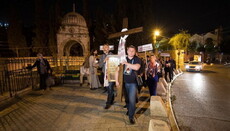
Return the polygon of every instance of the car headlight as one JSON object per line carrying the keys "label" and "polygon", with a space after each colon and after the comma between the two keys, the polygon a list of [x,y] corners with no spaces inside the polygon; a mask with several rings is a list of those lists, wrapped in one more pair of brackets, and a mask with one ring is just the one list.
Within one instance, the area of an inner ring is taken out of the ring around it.
{"label": "car headlight", "polygon": [[199,66],[194,67],[197,69],[198,69],[202,68]]}
{"label": "car headlight", "polygon": [[189,65],[186,65],[185,68],[188,69],[189,67]]}

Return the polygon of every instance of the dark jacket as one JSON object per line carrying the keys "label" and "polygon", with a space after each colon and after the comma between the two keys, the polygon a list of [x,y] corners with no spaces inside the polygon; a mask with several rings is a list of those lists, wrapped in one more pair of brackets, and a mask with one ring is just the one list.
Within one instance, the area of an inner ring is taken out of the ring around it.
{"label": "dark jacket", "polygon": [[[28,66],[27,69],[31,69],[35,67],[37,67],[37,70],[39,74],[41,74],[40,61],[40,59],[37,59],[35,63],[34,62],[33,66]],[[44,62],[45,62],[45,66],[48,73],[49,70],[52,71],[49,63],[46,59],[43,58]]]}

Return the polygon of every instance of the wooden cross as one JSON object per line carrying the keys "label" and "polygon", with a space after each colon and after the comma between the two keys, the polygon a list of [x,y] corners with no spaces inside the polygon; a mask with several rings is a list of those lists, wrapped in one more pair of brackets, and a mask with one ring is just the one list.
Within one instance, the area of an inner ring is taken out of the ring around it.
{"label": "wooden cross", "polygon": [[[136,27],[138,28],[134,28],[124,32],[120,32],[112,34],[109,35],[108,38],[109,39],[120,37],[126,35],[128,35],[138,33],[143,31],[143,27]],[[128,18],[124,18],[123,21],[123,26],[122,24],[123,29],[126,28],[128,28]]]}
{"label": "wooden cross", "polygon": [[[137,27],[139,28],[134,28],[126,31],[124,32],[120,32],[112,34],[109,35],[108,39],[110,39],[120,37],[125,35],[129,35],[141,32],[143,31],[143,27]],[[119,68],[119,82],[120,86],[117,91],[117,100],[121,102],[122,102],[122,96],[123,80],[123,65],[120,65]],[[128,18],[124,18],[123,21],[123,26],[122,24],[123,29],[126,28],[128,28]]]}

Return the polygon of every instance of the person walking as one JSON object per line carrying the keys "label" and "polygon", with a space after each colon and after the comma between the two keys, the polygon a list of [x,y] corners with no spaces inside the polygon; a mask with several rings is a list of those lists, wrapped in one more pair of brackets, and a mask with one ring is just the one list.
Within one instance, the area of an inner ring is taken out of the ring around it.
{"label": "person walking", "polygon": [[38,53],[37,56],[38,58],[33,65],[34,66],[29,66],[25,68],[30,69],[34,69],[32,68],[37,67],[37,71],[40,77],[40,89],[46,90],[47,86],[46,83],[47,77],[48,79],[48,74],[52,72],[52,70],[48,61],[46,61],[48,60],[42,57],[44,56],[40,53]]}
{"label": "person walking", "polygon": [[82,86],[84,82],[83,79],[84,76],[86,76],[88,81],[88,85],[90,85],[90,81],[89,70],[89,57],[88,55],[85,59],[84,63],[83,64],[80,68],[80,86]]}
{"label": "person walking", "polygon": [[[165,76],[165,80],[168,82],[170,82],[171,82],[172,78],[171,72],[172,74],[171,69],[171,64],[169,58],[170,57],[167,57],[164,65]],[[169,77],[169,81],[168,80],[168,75]]]}
{"label": "person walking", "polygon": [[125,87],[127,94],[128,101],[127,106],[127,108],[128,110],[126,114],[129,116],[129,120],[131,124],[135,124],[134,116],[135,114],[136,106],[137,88],[136,74],[137,72],[140,68],[141,64],[141,60],[136,55],[135,57],[136,52],[136,48],[132,45],[129,45],[127,49],[127,56],[126,58],[127,62],[123,62],[122,64],[124,65],[124,73],[123,75]]}
{"label": "person walking", "polygon": [[[106,57],[109,55],[113,55],[109,50],[109,44],[105,43],[103,46],[103,54],[100,56],[99,61],[99,67],[102,68],[102,76],[104,80],[103,83],[104,88],[104,92],[103,93],[107,92],[108,88],[109,84],[108,86],[107,82],[105,83],[106,76],[105,75],[106,71],[105,73],[106,65]],[[115,83],[111,83],[112,85]]]}
{"label": "person walking", "polygon": [[158,63],[156,61],[156,57],[155,55],[151,55],[150,57],[150,61],[147,66],[147,73],[146,71],[147,77],[147,83],[149,90],[150,96],[156,96],[157,94],[157,83],[159,78],[158,77],[157,72],[161,71],[160,70],[160,67]]}
{"label": "person walking", "polygon": [[176,71],[176,64],[175,60],[170,57],[169,60],[170,58],[171,69],[171,73],[170,71],[171,77],[173,80],[174,74],[173,73],[175,69]]}
{"label": "person walking", "polygon": [[102,69],[103,74],[104,78],[104,83],[103,83],[105,91],[102,93],[107,92],[107,99],[106,104],[104,108],[105,109],[109,109],[111,106],[112,105],[114,104],[114,90],[115,82],[110,82],[108,81],[107,72],[107,63],[108,57],[106,56],[111,55],[113,54],[110,52],[109,51],[109,46],[107,43],[103,45],[103,52],[104,52],[101,56],[99,60],[99,67],[103,68]]}
{"label": "person walking", "polygon": [[97,89],[98,87],[102,87],[101,86],[99,79],[97,75],[98,62],[96,58],[97,56],[97,50],[95,49],[94,48],[91,52],[91,54],[89,58],[89,74],[90,78],[88,79],[92,80],[90,82],[90,89],[93,90]]}

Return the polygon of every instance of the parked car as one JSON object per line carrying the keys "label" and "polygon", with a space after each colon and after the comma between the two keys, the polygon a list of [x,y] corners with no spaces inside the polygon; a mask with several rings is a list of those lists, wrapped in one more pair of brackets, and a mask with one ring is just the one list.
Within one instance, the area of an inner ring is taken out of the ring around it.
{"label": "parked car", "polygon": [[203,63],[201,62],[195,61],[191,61],[185,65],[186,71],[202,71],[203,67]]}

